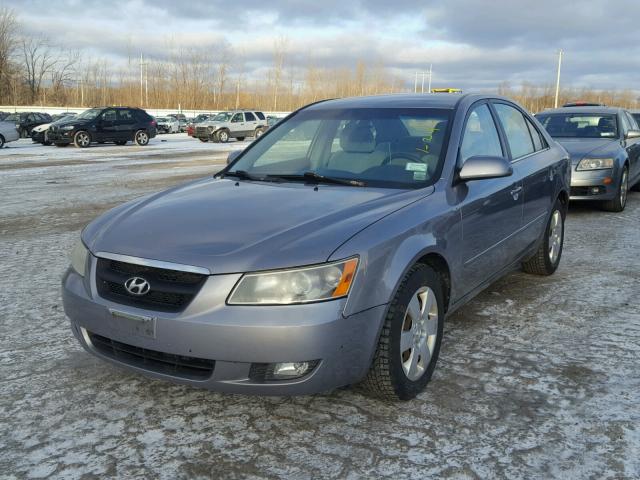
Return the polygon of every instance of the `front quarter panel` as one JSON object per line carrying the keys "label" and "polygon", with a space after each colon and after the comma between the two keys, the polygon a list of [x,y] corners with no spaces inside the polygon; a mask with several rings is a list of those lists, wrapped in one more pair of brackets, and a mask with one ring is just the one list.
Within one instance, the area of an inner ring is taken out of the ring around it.
{"label": "front quarter panel", "polygon": [[457,246],[461,236],[459,211],[448,206],[445,193],[437,192],[412,204],[386,217],[363,230],[340,247],[330,257],[330,261],[359,254],[360,261],[356,277],[343,314],[347,316],[390,302],[406,272],[423,256],[430,253],[438,254],[446,260],[452,273],[459,260],[450,254],[459,250]]}

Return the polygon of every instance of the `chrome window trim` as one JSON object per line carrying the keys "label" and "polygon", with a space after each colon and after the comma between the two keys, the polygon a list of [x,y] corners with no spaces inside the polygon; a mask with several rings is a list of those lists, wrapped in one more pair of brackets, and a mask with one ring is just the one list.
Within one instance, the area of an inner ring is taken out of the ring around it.
{"label": "chrome window trim", "polygon": [[101,258],[139,265],[158,268],[207,275],[212,275],[209,269],[202,267],[181,264],[138,257],[113,253],[107,252],[98,252],[93,255],[99,258]]}

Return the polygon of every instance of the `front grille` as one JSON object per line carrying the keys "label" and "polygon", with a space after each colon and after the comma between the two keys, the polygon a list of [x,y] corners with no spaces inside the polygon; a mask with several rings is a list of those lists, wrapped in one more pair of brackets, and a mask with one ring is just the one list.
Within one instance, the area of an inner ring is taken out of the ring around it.
{"label": "front grille", "polygon": [[207,359],[165,353],[130,345],[88,332],[89,338],[94,348],[103,355],[123,363],[154,372],[194,380],[204,380],[212,376],[216,361]]}
{"label": "front grille", "polygon": [[207,136],[208,134],[208,127],[204,126],[200,126],[195,128],[196,135],[201,136]]}
{"label": "front grille", "polygon": [[[199,291],[207,277],[203,274],[164,269],[127,263],[108,259],[99,258],[97,262],[96,277],[97,290],[101,297],[121,304],[164,312],[179,312],[185,309]],[[125,282],[132,277],[142,277],[150,283],[150,290],[146,295],[136,296],[129,293],[124,286]]]}

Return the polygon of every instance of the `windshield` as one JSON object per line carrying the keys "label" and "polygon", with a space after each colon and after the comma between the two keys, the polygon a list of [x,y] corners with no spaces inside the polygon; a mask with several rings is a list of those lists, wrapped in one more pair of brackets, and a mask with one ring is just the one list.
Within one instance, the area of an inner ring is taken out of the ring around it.
{"label": "windshield", "polygon": [[102,111],[101,109],[89,109],[76,116],[76,118],[87,119],[93,119],[97,117]]}
{"label": "windshield", "polygon": [[552,137],[598,138],[616,138],[618,134],[616,116],[615,114],[564,113],[557,114],[540,114],[536,116]]}
{"label": "windshield", "polygon": [[392,188],[422,188],[435,182],[440,172],[447,142],[446,138],[452,110],[437,109],[364,109],[341,110],[304,110],[286,121],[280,123],[250,149],[246,151],[229,172],[243,171],[253,177],[284,176],[302,177],[306,174],[306,181],[313,174],[335,179],[356,180],[365,185]]}
{"label": "windshield", "polygon": [[232,112],[222,112],[217,114],[213,117],[209,119],[212,121],[221,122],[225,122],[229,120],[232,116]]}
{"label": "windshield", "polygon": [[20,120],[19,114],[10,114],[4,118],[4,121],[11,122],[19,122]]}

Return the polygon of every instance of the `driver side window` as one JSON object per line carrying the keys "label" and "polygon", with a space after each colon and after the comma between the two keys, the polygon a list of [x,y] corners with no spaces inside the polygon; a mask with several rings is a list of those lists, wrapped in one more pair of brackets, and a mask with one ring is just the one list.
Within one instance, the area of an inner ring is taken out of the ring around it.
{"label": "driver side window", "polygon": [[102,120],[106,122],[114,122],[116,119],[116,111],[114,110],[106,110],[102,115]]}
{"label": "driver side window", "polygon": [[462,143],[460,149],[461,165],[468,159],[474,156],[489,156],[504,157],[504,155],[495,123],[490,110],[487,104],[483,104],[474,108],[469,115],[464,130]]}
{"label": "driver side window", "polygon": [[231,123],[239,123],[243,121],[243,115],[242,113],[238,113],[234,115],[231,121]]}

